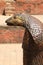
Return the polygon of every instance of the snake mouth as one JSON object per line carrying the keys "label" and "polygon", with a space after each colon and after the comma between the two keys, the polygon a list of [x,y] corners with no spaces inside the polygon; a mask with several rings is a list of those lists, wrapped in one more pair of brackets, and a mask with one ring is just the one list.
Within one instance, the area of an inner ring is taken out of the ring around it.
{"label": "snake mouth", "polygon": [[14,25],[12,22],[7,22],[7,25],[10,26],[17,26],[18,25],[17,21]]}
{"label": "snake mouth", "polygon": [[14,26],[14,24],[13,23],[9,21],[9,19],[4,22],[7,23],[8,26]]}
{"label": "snake mouth", "polygon": [[15,26],[11,23],[7,23],[8,26]]}

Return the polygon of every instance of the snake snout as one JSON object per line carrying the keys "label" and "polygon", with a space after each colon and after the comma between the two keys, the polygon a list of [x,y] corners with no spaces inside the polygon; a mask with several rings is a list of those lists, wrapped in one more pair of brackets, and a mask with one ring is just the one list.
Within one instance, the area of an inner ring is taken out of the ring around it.
{"label": "snake snout", "polygon": [[9,20],[9,19],[4,22],[7,23],[7,25],[12,26],[13,25]]}

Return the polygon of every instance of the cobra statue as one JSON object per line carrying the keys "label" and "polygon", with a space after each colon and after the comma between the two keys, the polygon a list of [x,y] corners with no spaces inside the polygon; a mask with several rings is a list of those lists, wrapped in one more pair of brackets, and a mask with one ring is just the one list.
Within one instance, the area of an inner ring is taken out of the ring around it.
{"label": "cobra statue", "polygon": [[24,65],[43,65],[43,23],[41,22],[39,22],[41,21],[32,16],[26,13],[19,13],[17,14],[16,14],[8,19],[6,21],[7,25],[12,26],[21,26],[25,28],[26,29],[25,32],[23,42],[23,46],[22,44],[24,55],[23,57],[24,61],[23,59]]}

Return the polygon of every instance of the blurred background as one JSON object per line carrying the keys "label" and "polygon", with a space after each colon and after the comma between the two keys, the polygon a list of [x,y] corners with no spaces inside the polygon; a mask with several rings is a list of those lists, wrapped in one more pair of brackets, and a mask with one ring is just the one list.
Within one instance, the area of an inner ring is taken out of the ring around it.
{"label": "blurred background", "polygon": [[43,0],[0,0],[0,14],[7,15],[14,15],[16,13],[21,12],[25,12],[29,14],[43,14]]}

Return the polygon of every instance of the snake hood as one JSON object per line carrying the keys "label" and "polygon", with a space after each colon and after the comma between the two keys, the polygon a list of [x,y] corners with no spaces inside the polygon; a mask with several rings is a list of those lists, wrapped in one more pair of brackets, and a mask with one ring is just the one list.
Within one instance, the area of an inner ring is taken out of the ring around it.
{"label": "snake hood", "polygon": [[7,25],[19,26],[23,26],[23,27],[27,28],[27,29],[30,33],[32,35],[33,39],[34,40],[36,44],[38,44],[42,45],[43,43],[43,23],[41,22],[39,22],[41,21],[36,18],[32,16],[27,14],[28,13],[18,13],[20,14],[16,14],[7,20],[6,21]]}

